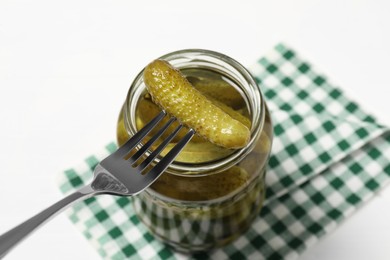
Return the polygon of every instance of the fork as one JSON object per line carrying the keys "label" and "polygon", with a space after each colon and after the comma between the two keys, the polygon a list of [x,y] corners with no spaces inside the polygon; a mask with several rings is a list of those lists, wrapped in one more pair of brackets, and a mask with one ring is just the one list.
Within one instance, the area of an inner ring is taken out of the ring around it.
{"label": "fork", "polygon": [[[172,162],[178,154],[190,140],[195,133],[194,129],[189,129],[187,132],[167,154],[159,159],[154,166],[150,167],[151,164],[183,127],[181,123],[152,152],[149,151],[151,147],[177,118],[172,117],[143,145],[141,145],[142,140],[152,131],[163,118],[167,115],[165,111],[162,111],[122,146],[113,153],[101,161],[94,169],[94,177],[91,183],[83,187],[71,194],[24,222],[0,236],[0,258],[4,257],[10,250],[35,230],[52,217],[68,206],[77,201],[91,197],[96,195],[107,194],[122,196],[130,196],[138,194],[151,185],[165,170]],[[143,157],[147,157],[141,163],[135,164]],[[131,151],[136,152],[130,156]]]}

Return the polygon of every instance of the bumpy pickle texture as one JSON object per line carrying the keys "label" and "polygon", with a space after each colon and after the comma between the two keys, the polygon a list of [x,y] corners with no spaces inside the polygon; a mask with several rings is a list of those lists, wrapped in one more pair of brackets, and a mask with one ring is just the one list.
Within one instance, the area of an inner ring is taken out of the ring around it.
{"label": "bumpy pickle texture", "polygon": [[231,149],[243,148],[249,141],[250,137],[250,130],[243,124],[229,115],[220,108],[215,105],[192,86],[186,78],[181,73],[167,62],[162,60],[155,60],[146,67],[144,71],[144,81],[153,100],[168,112],[177,118],[189,127],[193,128],[197,133],[212,142],[223,147]]}

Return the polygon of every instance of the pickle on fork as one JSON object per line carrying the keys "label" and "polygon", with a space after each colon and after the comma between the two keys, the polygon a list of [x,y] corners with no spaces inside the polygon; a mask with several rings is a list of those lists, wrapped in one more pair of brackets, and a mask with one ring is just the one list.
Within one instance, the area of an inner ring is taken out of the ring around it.
{"label": "pickle on fork", "polygon": [[250,136],[250,132],[247,126],[235,119],[218,107],[192,86],[182,73],[167,62],[162,60],[155,60],[146,67],[144,71],[144,81],[153,101],[159,105],[169,113],[177,118],[183,123],[211,142],[223,147],[231,149],[235,149],[243,147],[249,142]]}

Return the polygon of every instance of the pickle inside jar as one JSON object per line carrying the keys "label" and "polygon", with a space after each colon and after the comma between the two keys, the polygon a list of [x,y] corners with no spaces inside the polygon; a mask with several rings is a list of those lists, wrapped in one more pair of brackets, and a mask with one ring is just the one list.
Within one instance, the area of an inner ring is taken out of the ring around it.
{"label": "pickle inside jar", "polygon": [[[262,134],[254,150],[237,165],[225,171],[204,176],[196,176],[196,178],[177,176],[173,174],[163,174],[150,188],[160,194],[176,199],[191,201],[208,200],[218,198],[227,195],[244,186],[247,186],[251,181],[254,173],[258,172],[260,167],[265,163],[270,145],[272,134],[272,127],[269,119],[264,126],[265,133]],[[211,101],[223,107],[224,111],[243,124],[250,129],[251,123],[251,116],[246,100],[241,94],[234,82],[217,73],[217,72],[197,68],[195,69],[182,69],[181,72],[185,75],[189,82]],[[175,160],[176,163],[181,163],[195,165],[219,160],[224,158],[235,152],[235,150],[224,148],[214,144],[199,136],[194,136]],[[136,104],[135,115],[135,121],[137,129],[140,129],[162,110],[161,108],[153,102],[150,94],[145,90],[139,97]],[[118,144],[122,145],[129,137],[128,133],[125,126],[123,109],[119,117],[117,129],[117,136]],[[183,135],[187,131],[183,131],[165,150],[163,154],[168,152]],[[166,132],[167,134],[173,131],[174,126]],[[186,172],[185,174],[197,174],[197,172]],[[167,135],[159,139],[163,140]],[[149,135],[153,136],[154,132]]]}

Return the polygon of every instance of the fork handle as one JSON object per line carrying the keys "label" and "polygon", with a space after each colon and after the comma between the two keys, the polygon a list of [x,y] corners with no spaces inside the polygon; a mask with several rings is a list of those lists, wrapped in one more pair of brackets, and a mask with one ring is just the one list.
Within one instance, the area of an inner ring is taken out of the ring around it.
{"label": "fork handle", "polygon": [[83,199],[90,197],[96,194],[96,191],[89,186],[84,186],[84,187],[64,198],[31,218],[17,226],[0,236],[0,259],[4,257],[10,250],[25,238],[35,230],[52,217],[68,206],[77,201]]}

